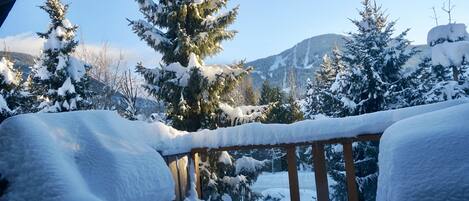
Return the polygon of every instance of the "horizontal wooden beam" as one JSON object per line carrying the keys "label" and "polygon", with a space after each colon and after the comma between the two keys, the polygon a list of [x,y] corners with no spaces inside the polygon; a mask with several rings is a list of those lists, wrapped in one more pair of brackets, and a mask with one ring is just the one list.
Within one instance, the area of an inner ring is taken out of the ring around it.
{"label": "horizontal wooden beam", "polygon": [[[310,141],[295,143],[284,143],[269,145],[270,144],[249,145],[229,146],[225,147],[213,148],[203,148],[205,147],[198,148],[194,148],[190,151],[195,152],[218,151],[226,151],[245,150],[260,149],[283,148],[291,146],[309,146],[315,143],[326,144],[342,144],[350,141],[354,142],[361,141],[379,141],[382,134],[378,133],[379,134],[365,134],[359,135],[355,137],[345,138],[339,138],[324,140],[320,140]],[[185,155],[189,153],[183,153],[181,154],[173,154],[175,155]],[[174,156],[172,154],[169,156]]]}

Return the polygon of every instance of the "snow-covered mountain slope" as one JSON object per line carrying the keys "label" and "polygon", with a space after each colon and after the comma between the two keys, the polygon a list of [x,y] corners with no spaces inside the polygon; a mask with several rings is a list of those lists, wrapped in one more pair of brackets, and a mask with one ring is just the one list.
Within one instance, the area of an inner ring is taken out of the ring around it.
{"label": "snow-covered mountain slope", "polygon": [[292,73],[293,73],[296,86],[298,86],[300,90],[303,89],[306,83],[306,79],[312,77],[313,74],[322,62],[322,58],[325,54],[329,54],[335,46],[342,47],[344,43],[344,36],[336,34],[326,34],[309,38],[302,41],[291,48],[284,51],[278,54],[246,63],[249,66],[253,66],[254,70],[252,74],[254,87],[258,88],[261,86],[263,81],[267,79],[270,84],[281,87],[283,89],[289,88],[289,81]]}
{"label": "snow-covered mountain slope", "polygon": [[[264,80],[268,80],[271,85],[277,86],[286,91],[289,91],[291,80],[294,80],[297,95],[303,96],[306,85],[306,80],[309,78],[313,78],[315,72],[319,67],[325,54],[331,54],[334,47],[342,48],[345,42],[344,38],[345,36],[337,34],[325,34],[323,35],[315,36],[304,40],[292,47],[276,55],[271,56],[255,60],[247,63],[246,65],[254,67],[254,71],[251,75],[253,79],[253,84],[256,89],[260,89]],[[421,56],[429,56],[430,53],[427,45],[417,45],[416,48],[422,52],[409,60],[405,71],[410,71],[419,64]]]}

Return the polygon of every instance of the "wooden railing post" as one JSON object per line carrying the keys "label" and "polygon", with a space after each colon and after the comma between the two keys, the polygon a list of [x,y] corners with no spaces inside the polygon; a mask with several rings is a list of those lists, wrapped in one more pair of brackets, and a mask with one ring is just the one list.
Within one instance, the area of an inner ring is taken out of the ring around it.
{"label": "wooden railing post", "polygon": [[347,140],[341,144],[343,144],[343,151],[345,163],[346,177],[347,188],[348,196],[348,200],[351,201],[358,201],[358,193],[356,184],[355,180],[356,180],[354,164],[353,157],[352,141],[351,140]]}
{"label": "wooden railing post", "polygon": [[286,145],[287,157],[288,174],[289,178],[290,196],[291,201],[298,201],[300,200],[299,187],[298,177],[296,157],[296,147],[293,145],[288,145],[287,147]]}
{"label": "wooden railing post", "polygon": [[192,151],[191,154],[191,158],[194,164],[195,181],[192,181],[195,183],[197,194],[199,199],[202,199],[201,183],[200,170],[199,163],[200,165],[200,157],[198,152]]}
{"label": "wooden railing post", "polygon": [[324,144],[317,142],[313,144],[313,159],[315,178],[316,185],[317,199],[319,201],[328,201],[329,199],[329,194],[326,164],[324,152]]}
{"label": "wooden railing post", "polygon": [[166,157],[166,159],[168,166],[173,178],[173,180],[175,183],[175,190],[176,196],[175,200],[178,201],[179,201],[183,200],[183,196],[181,192],[181,188],[179,172],[178,165],[177,166],[178,157],[176,156],[169,156],[171,157]]}

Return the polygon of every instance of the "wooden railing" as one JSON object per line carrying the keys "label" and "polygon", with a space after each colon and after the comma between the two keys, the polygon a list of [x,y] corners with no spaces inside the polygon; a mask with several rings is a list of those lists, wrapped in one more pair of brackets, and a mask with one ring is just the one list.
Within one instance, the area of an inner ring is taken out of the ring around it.
{"label": "wooden railing", "polygon": [[317,198],[318,201],[325,201],[329,200],[329,189],[327,177],[326,161],[325,159],[324,146],[328,144],[342,144],[345,164],[346,181],[348,197],[348,201],[358,201],[358,193],[355,179],[355,171],[352,148],[352,143],[362,141],[379,141],[382,134],[365,134],[351,138],[340,138],[328,140],[294,143],[270,145],[254,145],[238,146],[222,147],[213,149],[203,148],[195,148],[189,153],[167,156],[165,158],[176,182],[176,201],[184,200],[189,188],[190,180],[188,169],[187,158],[194,161],[195,169],[195,180],[196,188],[199,198],[202,198],[201,184],[200,180],[199,165],[201,156],[206,155],[208,151],[228,151],[243,150],[260,149],[285,148],[287,155],[287,165],[289,181],[290,195],[292,201],[300,201],[298,174],[296,164],[296,147],[301,146],[312,146],[313,154],[313,162],[316,186]]}

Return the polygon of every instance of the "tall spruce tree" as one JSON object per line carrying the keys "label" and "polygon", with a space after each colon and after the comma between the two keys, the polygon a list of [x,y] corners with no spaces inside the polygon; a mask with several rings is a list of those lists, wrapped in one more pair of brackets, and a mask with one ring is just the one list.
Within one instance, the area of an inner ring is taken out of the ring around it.
{"label": "tall spruce tree", "polygon": [[24,102],[26,97],[23,90],[22,83],[22,73],[14,68],[12,62],[8,58],[4,57],[0,60],[0,122],[9,117],[16,114],[21,113],[24,109]]}
{"label": "tall spruce tree", "polygon": [[[137,71],[146,79],[146,90],[166,104],[167,116],[174,127],[181,130],[194,131],[203,128],[216,128],[217,126],[215,114],[220,101],[220,97],[232,90],[236,84],[248,71],[243,69],[242,63],[229,66],[205,66],[202,61],[206,56],[211,56],[221,51],[220,41],[233,38],[236,32],[225,29],[236,19],[238,7],[219,15],[220,10],[227,5],[227,1],[218,0],[200,1],[162,0],[157,3],[152,0],[136,0],[140,7],[141,13],[145,16],[145,20],[130,20],[130,25],[137,35],[156,51],[163,55],[161,68],[149,69],[140,64],[137,67]],[[216,72],[219,69],[221,73]]]}
{"label": "tall spruce tree", "polygon": [[320,67],[315,73],[314,77],[314,81],[307,79],[307,87],[305,99],[305,117],[307,118],[314,119],[321,116],[326,116],[333,117],[340,116],[340,112],[337,112],[336,108],[340,108],[342,103],[340,100],[335,99],[331,90],[331,86],[334,82],[338,73],[344,69],[343,63],[341,59],[341,53],[337,46],[332,51],[332,56],[325,55],[323,58],[323,62]]}
{"label": "tall spruce tree", "polygon": [[[409,47],[410,43],[406,38],[407,30],[393,38],[395,22],[389,22],[386,15],[374,1],[364,0],[362,4],[362,8],[359,12],[361,19],[351,21],[357,28],[357,33],[349,33],[344,49],[343,59],[345,68],[337,77],[331,88],[334,98],[341,101],[342,108],[337,108],[340,115],[356,115],[400,107],[394,104],[399,96],[394,95],[403,88],[400,84],[403,80],[401,69],[408,59],[418,52],[413,48]],[[378,144],[373,142],[361,142],[354,145],[353,154],[356,164],[356,180],[359,187],[360,200],[375,200],[378,169],[377,165],[378,151]],[[341,200],[347,199],[340,192],[346,192],[345,177],[339,169],[330,169],[331,174],[338,173],[334,178],[337,182],[334,188],[334,199]],[[342,167],[343,160],[329,160],[330,167]],[[327,153],[337,154],[342,151],[339,149],[330,149]]]}
{"label": "tall spruce tree", "polygon": [[[226,28],[233,23],[237,15],[237,7],[224,13],[219,13],[227,5],[227,0],[207,0],[203,1],[185,0],[136,0],[145,19],[141,20],[129,20],[130,25],[135,33],[152,48],[163,55],[161,65],[153,69],[146,68],[142,64],[138,64],[136,69],[144,78],[146,82],[144,86],[149,93],[165,103],[167,116],[173,127],[181,130],[194,131],[207,128],[213,129],[225,124],[220,122],[222,111],[219,105],[224,105],[223,99],[250,70],[244,68],[243,61],[229,66],[223,65],[206,65],[202,62],[207,56],[211,56],[221,51],[221,41],[233,38],[236,32]],[[235,181],[240,175],[232,171],[234,163],[219,163],[217,159],[227,155],[220,152],[210,152],[202,167],[202,182],[206,182],[202,187],[204,199],[221,200],[224,195],[236,200],[252,200],[256,197],[247,184],[252,184],[254,177],[246,176],[244,181],[240,181],[239,185],[244,186],[240,195],[240,189],[228,188],[226,182]]]}
{"label": "tall spruce tree", "polygon": [[47,12],[51,20],[48,30],[43,33],[38,33],[38,35],[46,40],[44,44],[43,51],[35,65],[33,66],[29,85],[30,90],[36,101],[33,107],[37,110],[44,112],[60,112],[84,109],[88,108],[90,104],[87,99],[90,95],[88,89],[88,81],[87,70],[89,67],[77,59],[71,56],[77,46],[77,42],[74,39],[77,26],[71,24],[69,20],[65,17],[68,9],[68,5],[64,5],[58,0],[48,0],[40,8]]}

